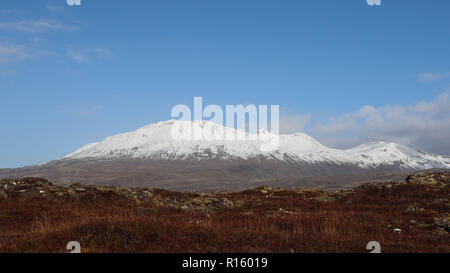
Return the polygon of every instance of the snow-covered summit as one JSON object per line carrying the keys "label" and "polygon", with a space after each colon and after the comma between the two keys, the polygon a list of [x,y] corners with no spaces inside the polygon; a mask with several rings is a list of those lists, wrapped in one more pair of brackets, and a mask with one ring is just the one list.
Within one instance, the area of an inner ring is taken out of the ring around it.
{"label": "snow-covered summit", "polygon": [[[68,155],[63,159],[161,159],[165,160],[178,159],[203,159],[207,158],[222,159],[238,159],[265,158],[271,160],[284,160],[313,163],[353,164],[362,167],[376,167],[382,165],[398,165],[399,167],[419,169],[434,168],[450,168],[450,157],[435,155],[417,151],[406,146],[393,143],[381,142],[362,144],[354,148],[343,150],[330,148],[325,146],[306,134],[298,133],[279,136],[278,148],[272,151],[261,151],[261,142],[275,135],[265,131],[260,131],[255,136],[245,132],[230,128],[208,121],[188,121],[168,120],[140,128],[135,131],[108,137],[97,143],[88,144]],[[203,137],[197,138],[193,137],[189,139],[173,137],[174,126],[182,127],[188,125],[194,130],[200,130]],[[228,140],[224,137],[227,133],[231,135],[241,134],[245,135],[245,140]]]}

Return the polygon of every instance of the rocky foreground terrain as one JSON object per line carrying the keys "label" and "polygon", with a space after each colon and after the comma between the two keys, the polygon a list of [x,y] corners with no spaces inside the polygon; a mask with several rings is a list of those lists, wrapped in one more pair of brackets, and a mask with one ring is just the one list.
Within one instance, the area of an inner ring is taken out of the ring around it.
{"label": "rocky foreground terrain", "polygon": [[368,252],[365,248],[369,241],[379,241],[383,252],[450,252],[450,171],[412,173],[403,181],[364,184],[335,191],[327,191],[309,188],[288,189],[262,186],[255,189],[238,192],[199,193],[191,192],[175,192],[151,188],[136,188],[74,184],[69,186],[57,186],[46,180],[37,178],[9,179],[0,180],[0,252],[66,252],[66,244],[70,241],[79,241],[83,252]]}

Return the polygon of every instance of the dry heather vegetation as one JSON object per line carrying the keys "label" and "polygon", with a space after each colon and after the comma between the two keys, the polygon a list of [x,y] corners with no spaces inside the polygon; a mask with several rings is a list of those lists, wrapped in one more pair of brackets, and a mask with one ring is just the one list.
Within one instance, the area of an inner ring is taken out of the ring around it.
{"label": "dry heather vegetation", "polygon": [[81,185],[57,186],[43,179],[29,178],[17,180],[0,180],[0,252],[66,252],[66,244],[70,241],[79,241],[83,252],[309,252],[368,252],[365,248],[367,243],[374,240],[380,242],[383,252],[450,252],[450,186],[450,172],[445,172],[411,174],[404,182],[366,184],[333,192],[316,189],[289,189],[264,187],[235,193],[228,192],[209,194],[172,192],[153,188],[131,188]]}

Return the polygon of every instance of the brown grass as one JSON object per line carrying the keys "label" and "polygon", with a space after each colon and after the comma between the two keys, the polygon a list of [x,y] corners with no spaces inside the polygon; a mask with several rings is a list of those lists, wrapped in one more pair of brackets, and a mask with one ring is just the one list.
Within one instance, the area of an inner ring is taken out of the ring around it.
{"label": "brown grass", "polygon": [[[225,198],[244,205],[214,211],[203,209],[184,209],[158,205],[151,201],[138,204],[134,201],[102,199],[98,201],[88,198],[73,202],[59,202],[40,199],[29,200],[9,199],[0,201],[0,252],[64,252],[68,241],[80,241],[83,252],[278,252],[367,252],[365,245],[372,240],[380,242],[383,252],[450,252],[450,235],[434,223],[435,218],[448,216],[450,191],[448,185],[397,184],[387,192],[378,187],[358,188],[349,193],[339,195],[315,190],[277,191],[269,198],[258,189],[237,193],[215,194],[215,198]],[[163,191],[160,196],[188,199],[190,195]],[[414,203],[423,210],[407,211],[407,207]],[[401,228],[401,234],[394,233],[392,228]]]}

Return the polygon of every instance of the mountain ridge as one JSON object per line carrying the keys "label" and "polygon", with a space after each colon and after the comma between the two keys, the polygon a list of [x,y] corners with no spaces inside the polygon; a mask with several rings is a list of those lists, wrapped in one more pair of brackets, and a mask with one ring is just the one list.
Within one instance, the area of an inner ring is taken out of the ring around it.
{"label": "mountain ridge", "polygon": [[[335,149],[327,147],[308,135],[301,133],[279,135],[279,148],[273,151],[261,151],[258,147],[260,140],[251,140],[251,134],[244,132],[247,140],[232,140],[218,139],[218,131],[237,133],[239,130],[224,127],[218,124],[208,121],[184,121],[171,120],[148,125],[131,132],[124,133],[108,137],[99,142],[87,144],[62,159],[157,159],[168,160],[213,158],[218,159],[243,159],[264,158],[270,160],[288,160],[301,161],[313,163],[326,162],[341,164],[355,164],[360,167],[365,168],[382,165],[393,165],[399,163],[406,168],[420,169],[435,168],[450,168],[450,157],[421,152],[400,144],[385,142],[373,142],[365,143],[349,149]],[[172,126],[190,124],[194,130],[199,129],[205,134],[212,136],[211,140],[198,139],[186,140],[174,140],[171,135]]]}
{"label": "mountain ridge", "polygon": [[[64,185],[75,183],[141,187],[157,187],[170,190],[211,192],[224,190],[237,191],[264,185],[287,187],[316,187],[334,189],[354,184],[385,180],[402,180],[407,173],[433,168],[450,169],[450,158],[418,151],[403,145],[385,142],[375,142],[367,143],[345,150],[329,148],[307,135],[300,133],[279,136],[279,148],[274,151],[263,151],[259,149],[260,140],[228,141],[218,138],[217,132],[224,130],[230,132],[235,130],[205,121],[190,122],[212,134],[211,140],[182,140],[172,139],[171,124],[183,124],[183,122],[171,120],[145,126],[134,131],[108,137],[99,142],[87,144],[64,157],[37,165],[14,169],[0,169],[0,178],[40,177]],[[271,132],[261,131],[257,133],[267,136]]]}

